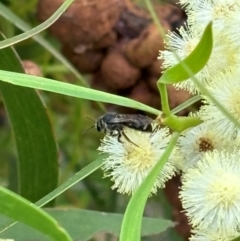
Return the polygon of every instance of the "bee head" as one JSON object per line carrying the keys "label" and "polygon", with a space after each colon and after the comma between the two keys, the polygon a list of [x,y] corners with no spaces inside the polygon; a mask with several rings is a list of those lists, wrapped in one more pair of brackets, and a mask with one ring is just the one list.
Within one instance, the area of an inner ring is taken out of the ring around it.
{"label": "bee head", "polygon": [[106,132],[107,128],[107,125],[103,118],[104,117],[100,117],[100,119],[99,117],[95,124],[95,129],[96,127],[97,131],[102,132]]}

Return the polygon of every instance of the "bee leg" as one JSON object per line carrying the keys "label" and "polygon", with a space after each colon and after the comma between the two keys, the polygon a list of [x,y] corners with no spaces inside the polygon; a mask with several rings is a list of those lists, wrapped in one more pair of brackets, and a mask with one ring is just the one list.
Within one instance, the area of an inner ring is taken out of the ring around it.
{"label": "bee leg", "polygon": [[119,131],[116,133],[111,132],[111,134],[110,132],[111,136],[117,136],[117,139],[119,143],[123,143],[123,141],[121,139],[122,136],[124,136],[126,140],[133,144],[134,145],[138,147],[138,145],[137,145],[129,139],[129,137],[125,134],[123,130],[121,131]]}
{"label": "bee leg", "polygon": [[[137,145],[132,141],[130,139],[124,132],[123,130],[121,133],[118,133],[120,134],[119,139],[121,136],[121,134],[125,137],[125,139],[137,147],[139,146]],[[120,140],[120,142],[121,142],[121,141]]]}
{"label": "bee leg", "polygon": [[118,142],[123,143],[121,139],[121,135],[122,137],[121,132],[118,132],[117,136],[118,138],[117,137],[118,141]]}
{"label": "bee leg", "polygon": [[160,124],[159,126],[158,124],[152,131],[151,136],[161,128]]}
{"label": "bee leg", "polygon": [[115,133],[117,132],[111,131],[109,134],[114,137],[119,135],[119,132]]}

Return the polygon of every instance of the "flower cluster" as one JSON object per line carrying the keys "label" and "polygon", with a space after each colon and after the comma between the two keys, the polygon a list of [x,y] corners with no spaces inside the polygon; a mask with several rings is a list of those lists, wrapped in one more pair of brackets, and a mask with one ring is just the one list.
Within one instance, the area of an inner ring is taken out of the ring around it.
{"label": "flower cluster", "polygon": [[[160,52],[159,59],[163,59],[163,67],[168,68],[174,66],[178,61],[173,53],[174,52],[182,59],[188,56],[198,43],[203,33],[204,29],[210,21],[213,21],[214,47],[213,47],[211,56],[207,64],[196,76],[198,80],[205,84],[212,84],[212,78],[222,73],[224,74],[227,70],[231,70],[238,69],[239,60],[239,43],[240,33],[237,29],[237,24],[240,18],[239,11],[240,13],[240,3],[236,0],[195,0],[197,1],[180,0],[180,2],[186,9],[188,16],[188,20],[186,24],[179,29],[180,36],[170,31],[167,35],[166,42],[166,50]],[[191,79],[176,84],[176,88],[185,89],[194,94],[199,92]]]}
{"label": "flower cluster", "polygon": [[[189,55],[198,43],[207,24],[211,21],[213,22],[213,36],[214,42],[212,52],[208,63],[196,76],[200,83],[204,85],[209,94],[200,92],[192,79],[187,80],[176,84],[176,88],[185,89],[191,93],[201,95],[204,104],[198,112],[193,114],[201,119],[203,123],[182,133],[173,154],[163,168],[152,188],[151,193],[156,193],[158,188],[163,188],[166,182],[178,171],[182,171],[182,187],[180,193],[180,198],[185,212],[193,229],[190,241],[228,241],[240,235],[240,124],[240,35],[240,31],[237,31],[240,18],[240,2],[236,0],[180,0],[180,4],[185,8],[188,15],[188,22],[179,29],[179,34],[168,32],[166,40],[166,50],[160,52],[159,58],[163,60],[163,65],[165,69],[173,66],[179,62],[175,57],[175,53],[182,59]],[[122,193],[133,194],[158,161],[169,143],[171,135],[167,127],[157,128],[152,132],[140,131],[129,128],[124,128],[124,135],[115,136],[108,134],[103,139],[99,151],[109,154],[103,165],[104,174],[114,181],[113,188]]]}
{"label": "flower cluster", "polygon": [[168,33],[166,40],[166,50],[160,52],[159,58],[163,60],[164,67],[169,68],[179,62],[175,57],[174,52],[182,59],[189,55],[199,41],[205,28],[209,22],[213,21],[213,38],[214,42],[210,59],[206,65],[196,76],[199,82],[204,85],[210,95],[199,91],[193,80],[189,79],[176,85],[177,88],[184,89],[193,94],[198,94],[203,97],[203,105],[198,113],[193,114],[204,120],[202,124],[187,131],[180,136],[177,147],[178,158],[176,160],[175,166],[183,172],[180,198],[185,212],[193,229],[190,241],[228,241],[240,235],[240,142],[240,124],[240,74],[240,33],[237,29],[240,18],[240,2],[236,0],[180,0],[180,4],[186,9],[188,20],[185,26],[181,27],[178,35],[174,33]]}

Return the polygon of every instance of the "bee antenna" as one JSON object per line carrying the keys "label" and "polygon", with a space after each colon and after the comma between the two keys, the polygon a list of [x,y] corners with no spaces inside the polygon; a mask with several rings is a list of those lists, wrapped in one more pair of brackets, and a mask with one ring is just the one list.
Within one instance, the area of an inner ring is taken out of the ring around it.
{"label": "bee antenna", "polygon": [[[95,123],[95,121],[89,117],[87,116],[85,116],[85,117]],[[93,125],[92,129],[94,127]]]}
{"label": "bee antenna", "polygon": [[95,127],[95,125],[91,126],[91,127],[87,129],[82,132],[81,136],[88,131]]}

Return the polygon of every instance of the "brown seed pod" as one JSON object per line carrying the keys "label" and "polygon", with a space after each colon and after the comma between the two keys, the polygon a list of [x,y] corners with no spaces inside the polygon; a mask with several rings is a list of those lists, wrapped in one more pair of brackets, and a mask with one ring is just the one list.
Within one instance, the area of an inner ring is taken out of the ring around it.
{"label": "brown seed pod", "polygon": [[189,226],[188,221],[186,216],[182,211],[182,206],[181,202],[179,198],[179,189],[181,185],[180,176],[178,175],[174,177],[166,183],[166,187],[164,190],[164,192],[168,200],[173,207],[173,220],[178,223],[177,224],[175,228],[179,234],[185,238],[187,241],[190,236],[190,231],[191,227]]}
{"label": "brown seed pod", "polygon": [[153,106],[153,103],[156,108],[156,103],[158,104],[158,108],[160,107],[159,104],[159,96],[157,96],[157,101],[154,100],[155,97],[156,99],[156,94],[152,93],[149,89],[147,85],[144,80],[140,80],[138,83],[127,96],[128,97],[135,100],[145,104],[148,105]]}
{"label": "brown seed pod", "polygon": [[149,88],[155,92],[159,92],[157,85],[157,83],[158,77],[157,77],[153,75],[148,75],[145,79],[146,83],[148,84]]}
{"label": "brown seed pod", "polygon": [[110,51],[105,57],[102,63],[101,70],[102,77],[104,80],[104,84],[112,89],[119,90],[128,88],[132,86],[136,83],[139,78],[141,73],[139,69],[131,65],[123,55],[122,51],[121,53],[121,48],[118,47]]}
{"label": "brown seed pod", "polygon": [[175,6],[171,4],[164,4],[162,5],[157,5],[155,6],[155,10],[161,21],[162,19],[162,22],[167,22],[171,27],[168,29],[172,31],[173,31],[180,27],[186,20],[186,15],[184,11],[178,7]]}
{"label": "brown seed pod", "polygon": [[98,42],[94,42],[92,46],[93,49],[101,49],[109,47],[112,47],[117,41],[117,36],[116,32],[112,31],[110,31],[101,38],[100,38]]}
{"label": "brown seed pod", "polygon": [[[75,0],[71,5],[61,16],[50,28],[53,34],[59,38],[62,42],[74,47],[78,45],[79,43],[88,46],[99,41],[103,36],[110,32],[113,27],[118,19],[121,12],[124,6],[124,1],[120,0],[87,0]],[[40,20],[43,21],[50,17],[56,10],[65,0],[40,0],[38,6],[37,15]]]}
{"label": "brown seed pod", "polygon": [[159,31],[155,25],[151,24],[145,29],[143,31],[139,37],[128,42],[125,47],[124,52],[126,56],[130,63],[137,67],[142,68],[147,66],[157,59],[157,58],[159,51],[164,49],[163,39],[160,35]]}
{"label": "brown seed pod", "polygon": [[101,63],[102,60],[104,55],[103,54],[101,51],[87,50],[85,50],[81,53],[77,53],[72,51],[72,50],[69,46],[65,45],[62,47],[62,51],[65,56],[73,63],[80,72],[85,73],[93,73],[97,71],[100,67]]}
{"label": "brown seed pod", "polygon": [[37,64],[32,61],[28,60],[24,60],[23,62],[22,60],[22,63],[25,73],[31,75],[38,76],[42,76],[42,72],[40,68]]}
{"label": "brown seed pod", "polygon": [[146,28],[152,21],[148,13],[139,8],[134,4],[133,3],[129,4],[126,3],[127,7],[128,8],[124,8],[114,28],[117,33],[122,37],[125,39],[131,39],[136,38],[141,34],[142,30]]}
{"label": "brown seed pod", "polygon": [[163,60],[159,59],[155,59],[157,60],[153,61],[149,67],[147,67],[147,71],[149,74],[150,75],[151,75],[158,78],[161,76],[162,72],[162,66]]}
{"label": "brown seed pod", "polygon": [[93,76],[91,80],[91,84],[90,82],[92,88],[102,91],[114,94],[117,94],[117,91],[115,90],[110,88],[104,84],[104,80],[100,71],[96,72]]}

